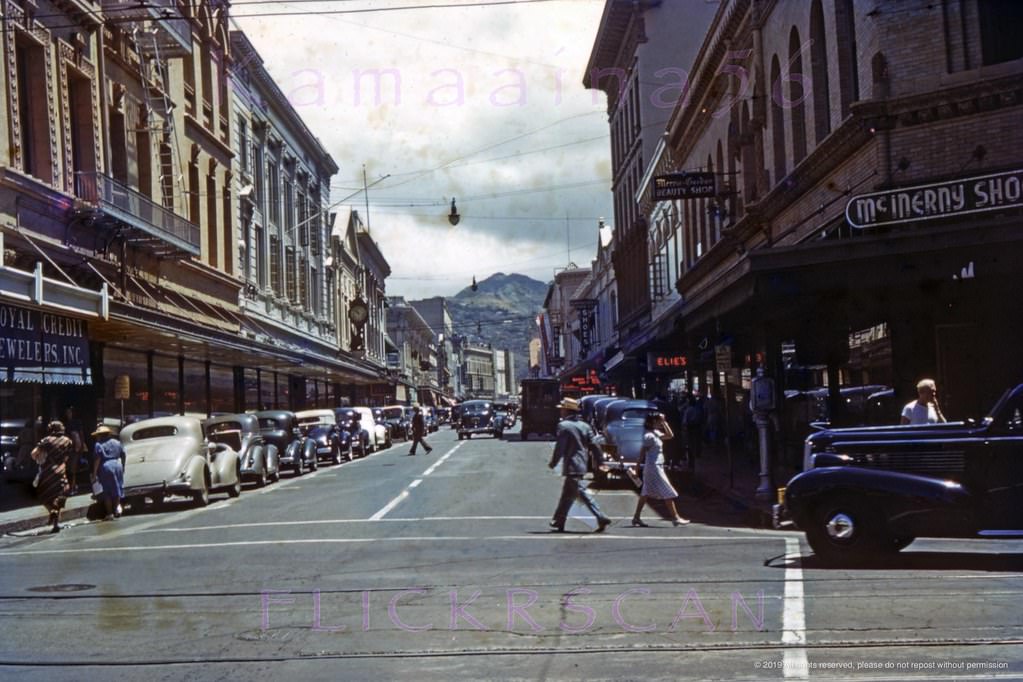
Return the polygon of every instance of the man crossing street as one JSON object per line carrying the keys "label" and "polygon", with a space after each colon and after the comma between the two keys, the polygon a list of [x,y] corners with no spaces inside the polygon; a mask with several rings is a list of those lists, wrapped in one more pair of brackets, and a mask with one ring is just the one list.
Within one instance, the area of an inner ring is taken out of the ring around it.
{"label": "man crossing street", "polygon": [[419,406],[413,408],[414,415],[412,421],[412,442],[409,456],[415,456],[417,447],[420,443],[425,448],[427,455],[432,451],[432,447],[425,441],[426,429],[425,420]]}
{"label": "man crossing street", "polygon": [[613,521],[600,510],[595,499],[583,479],[587,471],[590,447],[594,447],[595,432],[587,423],[579,419],[579,401],[565,397],[559,405],[562,419],[557,428],[557,441],[549,465],[552,470],[561,461],[564,481],[560,500],[550,525],[556,532],[563,532],[568,513],[574,501],[578,498],[584,503],[597,519],[598,524],[595,532],[603,532]]}

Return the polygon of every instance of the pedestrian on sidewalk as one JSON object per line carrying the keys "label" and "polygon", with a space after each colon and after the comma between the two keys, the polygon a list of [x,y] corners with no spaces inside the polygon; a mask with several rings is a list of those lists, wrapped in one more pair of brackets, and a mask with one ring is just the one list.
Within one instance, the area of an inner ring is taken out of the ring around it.
{"label": "pedestrian on sidewalk", "polygon": [[556,532],[563,532],[568,513],[575,499],[581,500],[596,518],[598,523],[595,532],[602,533],[613,521],[601,511],[593,495],[588,489],[583,479],[588,470],[589,454],[597,446],[595,442],[596,435],[591,426],[580,418],[580,401],[570,398],[564,398],[558,406],[561,412],[562,421],[558,424],[556,444],[548,467],[553,469],[561,462],[564,481],[559,502],[550,525]]}
{"label": "pedestrian on sidewalk", "polygon": [[679,516],[675,506],[675,500],[679,495],[671,484],[664,471],[663,443],[675,436],[663,414],[653,413],[645,417],[643,443],[640,457],[643,467],[643,485],[632,521],[633,527],[649,527],[641,518],[641,513],[648,499],[663,500],[671,513],[673,526],[687,525],[689,520]]}
{"label": "pedestrian on sidewalk", "polygon": [[705,417],[703,398],[694,390],[684,414],[683,419],[686,429],[689,463],[691,470],[695,461],[701,456],[704,433]]}
{"label": "pedestrian on sidewalk", "polygon": [[65,427],[61,421],[51,421],[48,427],[48,435],[42,439],[31,453],[32,458],[40,467],[37,488],[37,494],[44,507],[49,513],[49,521],[52,525],[51,532],[56,533],[60,531],[60,514],[71,491],[67,475],[67,462],[69,457],[73,456],[73,442],[65,433]]}
{"label": "pedestrian on sidewalk", "polygon": [[422,444],[427,454],[432,453],[432,447],[425,441],[426,431],[425,420],[420,407],[416,405],[413,409],[412,430],[412,442],[409,456],[415,456],[418,444]]}
{"label": "pedestrian on sidewalk", "polygon": [[62,419],[67,437],[72,441],[72,453],[68,456],[67,467],[67,473],[72,494],[77,492],[80,484],[79,477],[79,471],[82,459],[88,459],[88,448],[85,442],[84,433],[84,427],[77,415],[77,409],[72,405],[67,405]]}
{"label": "pedestrian on sidewalk", "polygon": [[120,441],[114,436],[113,432],[108,426],[101,424],[91,435],[96,439],[93,462],[92,480],[101,483],[102,491],[100,497],[106,508],[105,521],[120,516],[122,512],[121,502],[123,498],[123,479],[126,454]]}
{"label": "pedestrian on sidewalk", "polygon": [[917,383],[918,398],[905,406],[902,412],[901,425],[919,425],[941,423],[946,421],[938,403],[936,383],[931,379],[923,379]]}

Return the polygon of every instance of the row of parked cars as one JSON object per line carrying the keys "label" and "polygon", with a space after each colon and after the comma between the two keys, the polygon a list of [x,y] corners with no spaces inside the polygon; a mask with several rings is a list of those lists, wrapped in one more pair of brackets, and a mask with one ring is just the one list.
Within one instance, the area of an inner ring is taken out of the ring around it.
{"label": "row of parked cars", "polygon": [[580,398],[580,417],[590,424],[598,434],[602,453],[591,452],[590,467],[596,480],[601,481],[611,472],[622,476],[627,468],[636,466],[640,458],[643,443],[644,421],[648,415],[661,411],[654,402],[621,397],[593,394]]}

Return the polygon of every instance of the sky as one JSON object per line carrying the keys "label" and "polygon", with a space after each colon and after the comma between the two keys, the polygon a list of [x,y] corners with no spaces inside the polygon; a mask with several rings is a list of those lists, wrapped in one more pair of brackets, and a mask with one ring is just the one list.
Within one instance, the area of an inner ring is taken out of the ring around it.
{"label": "sky", "polygon": [[[599,219],[613,222],[609,136],[604,93],[584,89],[582,82],[605,0],[559,0],[499,5],[438,8],[429,5],[487,2],[491,0],[353,0],[274,2],[235,1],[231,6],[237,25],[245,31],[283,92],[341,168],[332,183],[332,202],[343,200],[365,215],[364,170],[368,189],[370,230],[393,270],[386,284],[388,294],[414,298],[452,294],[496,272],[518,272],[546,282],[570,261],[587,266],[596,253]],[[447,221],[452,197],[461,217],[457,227]],[[414,9],[378,12],[357,11],[401,6]]]}

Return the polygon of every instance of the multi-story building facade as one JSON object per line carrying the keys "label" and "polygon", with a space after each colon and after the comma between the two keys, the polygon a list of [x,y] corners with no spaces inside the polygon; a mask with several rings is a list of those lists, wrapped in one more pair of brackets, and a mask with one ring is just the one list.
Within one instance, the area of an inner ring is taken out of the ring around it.
{"label": "multi-story building facade", "polygon": [[607,110],[610,129],[615,248],[612,254],[619,302],[618,328],[623,351],[628,355],[641,353],[640,348],[648,339],[647,332],[651,311],[649,276],[650,261],[646,241],[648,222],[635,199],[646,168],[663,133],[666,116],[686,85],[689,67],[716,9],[716,4],[703,2],[663,2],[659,0],[607,0],[595,42],[583,80],[585,87],[602,90],[607,96]]}
{"label": "multi-story building facade", "polygon": [[453,340],[453,322],[445,297],[433,297],[424,299],[410,301],[434,332],[437,342],[437,372],[436,381],[443,396],[440,400],[445,403],[451,403],[456,391],[454,380],[457,373],[452,372],[452,368],[457,368],[454,351],[455,347]]}
{"label": "multi-story building facade", "polygon": [[388,367],[398,370],[396,398],[399,402],[434,405],[439,389],[437,382],[437,345],[435,332],[415,307],[401,297],[392,297],[387,298],[388,303],[386,320],[388,336],[393,340],[397,354],[396,362],[388,358]]}
{"label": "multi-story building facade", "polygon": [[[1018,310],[999,304],[1000,294],[1015,287],[1011,265],[1023,256],[1020,222],[1023,133],[1018,125],[1023,79],[1023,46],[1010,36],[1023,19],[1020,4],[957,0],[931,5],[898,1],[877,6],[846,0],[814,0],[806,4],[727,0],[718,4],[689,73],[687,95],[671,107],[661,143],[647,162],[634,196],[635,209],[650,226],[641,239],[646,252],[667,264],[655,290],[671,288],[657,304],[666,312],[648,327],[650,349],[671,349],[686,385],[719,397],[733,428],[742,428],[750,412],[743,407],[751,376],[760,368],[776,380],[783,432],[798,447],[800,426],[787,417],[782,391],[827,386],[830,419],[836,423],[865,418],[849,411],[840,389],[863,384],[894,389],[894,407],[909,400],[920,377],[937,377],[949,418],[976,416],[1005,388],[998,378],[1023,373],[1018,352],[1023,326]],[[695,169],[715,176],[714,193],[658,200],[653,191],[659,181]],[[600,35],[616,37],[596,52],[631,49],[608,24]],[[655,7],[639,3],[633,9],[649,28]],[[890,406],[880,419],[898,421],[897,411]]]}
{"label": "multi-story building facade", "polygon": [[461,369],[464,399],[486,399],[491,400],[495,398],[493,349],[490,345],[463,339],[461,343]]}
{"label": "multi-story building facade", "polygon": [[[544,301],[541,322],[542,339],[546,338],[544,346],[547,376],[556,376],[567,382],[573,377],[578,365],[586,359],[589,349],[586,354],[580,353],[583,349],[579,333],[580,327],[579,308],[571,303],[580,300],[576,293],[585,282],[590,279],[591,270],[570,264],[569,267],[556,273]],[[592,312],[592,308],[587,307],[587,313]]]}
{"label": "multi-story building facade", "polygon": [[321,364],[319,377],[308,377],[307,393],[331,392],[335,384],[365,384],[379,381],[379,371],[353,356],[339,331],[348,332],[346,298],[337,291],[344,284],[353,285],[358,262],[328,236],[330,180],[339,167],[295,111],[266,70],[258,53],[242,31],[230,32],[234,63],[231,72],[235,158],[236,224],[238,229],[239,273],[244,282],[242,308],[256,338],[265,336],[276,343],[295,349]]}
{"label": "multi-story building facade", "polygon": [[[309,305],[288,322],[269,308],[261,321],[249,314],[251,277],[258,277],[252,240],[246,245],[243,215],[240,154],[252,148],[236,137],[254,133],[249,123],[242,132],[233,104],[227,3],[214,0],[192,3],[158,2],[141,5],[83,0],[70,3],[4,4],[4,87],[0,93],[0,222],[4,246],[0,297],[28,326],[19,330],[7,325],[1,333],[48,353],[6,359],[0,372],[0,411],[6,417],[56,416],[73,403],[84,422],[127,415],[227,412],[264,406],[298,407],[331,404],[341,382],[356,376],[365,383],[377,377],[372,369],[339,362],[331,353],[312,354],[283,329],[294,323],[308,336],[329,339],[329,319],[317,310],[312,285],[305,290]],[[309,173],[306,188],[320,195],[305,212],[321,213],[331,164],[304,132],[297,143]],[[251,121],[254,99],[238,109]],[[63,330],[63,339],[51,339],[45,328]],[[295,125],[280,108],[281,124]],[[182,18],[165,18],[164,8]]]}

